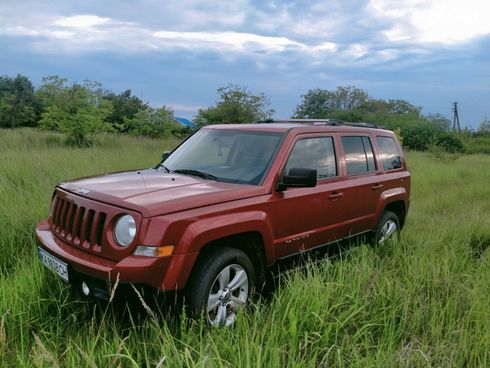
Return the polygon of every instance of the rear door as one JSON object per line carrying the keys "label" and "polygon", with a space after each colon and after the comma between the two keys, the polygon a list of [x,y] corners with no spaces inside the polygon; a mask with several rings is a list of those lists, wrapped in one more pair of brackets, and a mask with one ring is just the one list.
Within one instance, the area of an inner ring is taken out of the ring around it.
{"label": "rear door", "polygon": [[369,134],[340,134],[340,141],[344,159],[343,163],[345,175],[344,190],[345,196],[344,203],[345,207],[344,209],[346,216],[345,221],[349,235],[353,235],[361,233],[376,227],[376,220],[375,216],[377,204],[381,193],[385,184],[382,181],[382,172],[378,167],[378,163],[375,157],[373,147],[373,137]]}
{"label": "rear door", "polygon": [[391,189],[397,189],[404,188],[409,190],[410,182],[409,172],[407,171],[402,152],[400,147],[394,136],[382,135],[377,134],[375,138],[377,145],[379,161],[379,165],[382,171],[384,171],[383,177],[384,179],[384,186],[383,190],[387,191]]}

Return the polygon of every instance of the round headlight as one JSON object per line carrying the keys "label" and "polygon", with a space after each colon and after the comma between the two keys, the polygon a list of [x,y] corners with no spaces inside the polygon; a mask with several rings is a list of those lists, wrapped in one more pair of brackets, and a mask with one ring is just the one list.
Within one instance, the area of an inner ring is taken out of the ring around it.
{"label": "round headlight", "polygon": [[115,240],[117,244],[123,247],[127,247],[134,240],[136,233],[136,223],[134,218],[130,215],[122,215],[116,222],[114,228],[114,234]]}

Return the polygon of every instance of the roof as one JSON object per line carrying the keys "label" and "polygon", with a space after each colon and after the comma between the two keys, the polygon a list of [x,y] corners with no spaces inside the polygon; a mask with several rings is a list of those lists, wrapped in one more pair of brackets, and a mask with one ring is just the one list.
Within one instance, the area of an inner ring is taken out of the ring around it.
{"label": "roof", "polygon": [[174,117],[174,120],[180,124],[185,126],[188,127],[192,127],[194,126],[193,122],[185,118],[178,117]]}

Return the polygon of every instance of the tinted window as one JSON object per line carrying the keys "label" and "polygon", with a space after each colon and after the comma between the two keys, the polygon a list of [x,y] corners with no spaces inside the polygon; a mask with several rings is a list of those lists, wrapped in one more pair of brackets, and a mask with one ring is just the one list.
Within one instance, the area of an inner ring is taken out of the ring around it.
{"label": "tinted window", "polygon": [[333,141],[332,137],[318,137],[316,138],[308,138],[300,140],[296,142],[286,165],[286,173],[289,173],[290,168],[301,168],[316,169],[318,179],[322,179],[337,176],[337,172],[335,155]]}
{"label": "tinted window", "polygon": [[400,153],[396,144],[393,138],[387,137],[377,136],[376,139],[379,148],[381,160],[382,160],[384,170],[391,170],[401,168],[402,166]]}
{"label": "tinted window", "polygon": [[372,145],[369,137],[353,136],[345,136],[341,138],[344,150],[348,175],[355,175],[375,171],[376,169]]}

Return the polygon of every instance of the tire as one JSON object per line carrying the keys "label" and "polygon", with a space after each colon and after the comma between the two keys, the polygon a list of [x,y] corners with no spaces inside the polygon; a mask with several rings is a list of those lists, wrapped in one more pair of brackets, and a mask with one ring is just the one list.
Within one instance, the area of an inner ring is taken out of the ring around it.
{"label": "tire", "polygon": [[254,268],[248,256],[243,252],[237,249],[224,247],[220,247],[206,256],[198,265],[193,274],[191,283],[186,293],[186,302],[192,317],[196,318],[205,317],[209,326],[223,327],[233,325],[238,311],[245,307],[255,288],[255,275]]}
{"label": "tire", "polygon": [[398,216],[394,212],[388,211],[384,211],[381,217],[379,222],[375,233],[373,242],[375,246],[383,245],[387,241],[392,241],[397,242],[400,238],[400,222]]}

